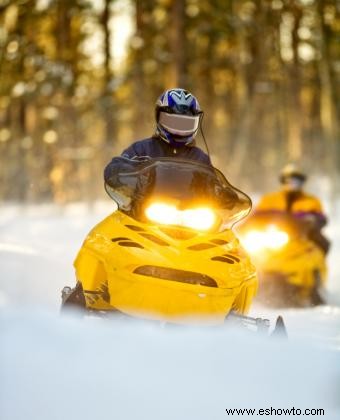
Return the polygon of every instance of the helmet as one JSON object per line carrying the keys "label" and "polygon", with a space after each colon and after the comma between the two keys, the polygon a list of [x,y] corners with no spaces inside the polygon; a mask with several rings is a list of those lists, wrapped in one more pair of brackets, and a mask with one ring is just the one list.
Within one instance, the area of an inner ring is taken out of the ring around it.
{"label": "helmet", "polygon": [[288,164],[281,170],[279,179],[281,183],[284,183],[288,180],[286,179],[295,178],[301,181],[301,183],[305,182],[307,178],[306,174],[295,164],[291,163],[289,164]]}
{"label": "helmet", "polygon": [[198,130],[201,117],[203,113],[196,98],[189,92],[180,88],[176,88],[165,91],[158,99],[156,103],[155,112],[157,127],[156,134],[163,140],[175,147],[181,147],[190,144],[194,139]]}

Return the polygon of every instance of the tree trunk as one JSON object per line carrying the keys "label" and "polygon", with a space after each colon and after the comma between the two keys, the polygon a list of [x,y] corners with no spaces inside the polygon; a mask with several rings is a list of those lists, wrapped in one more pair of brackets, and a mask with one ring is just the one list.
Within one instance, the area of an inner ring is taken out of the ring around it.
{"label": "tree trunk", "polygon": [[143,65],[145,41],[146,36],[145,31],[145,26],[143,20],[143,16],[145,0],[135,0],[135,20],[136,30],[134,35],[136,42],[136,46],[134,51],[133,80],[133,105],[134,103],[133,122],[134,134],[136,137],[140,137],[140,131],[144,129],[146,119],[147,121],[146,109],[141,105],[145,99],[146,87],[144,76]]}
{"label": "tree trunk", "polygon": [[104,72],[103,99],[105,126],[105,144],[110,146],[116,139],[116,130],[114,114],[114,109],[115,105],[113,96],[112,85],[113,76],[111,51],[112,35],[110,28],[110,20],[112,16],[111,11],[112,0],[105,0],[103,13],[101,21],[104,34],[104,52],[105,56],[104,61]]}
{"label": "tree trunk", "polygon": [[332,183],[332,201],[335,208],[335,199],[339,188],[338,173],[339,156],[340,150],[339,144],[337,141],[337,134],[339,129],[336,114],[336,109],[334,101],[330,64],[330,56],[326,41],[326,29],[324,19],[324,0],[321,0],[317,3],[320,29],[319,45],[321,53],[322,59],[318,61],[319,67],[320,87],[321,91],[320,100],[320,115],[323,134],[328,153],[326,154],[327,158],[326,164]]}
{"label": "tree trunk", "polygon": [[183,88],[187,88],[188,83],[187,64],[186,38],[185,17],[186,0],[173,0],[171,11],[171,35],[170,44],[173,60],[170,71],[170,83],[169,88],[179,87]]}
{"label": "tree trunk", "polygon": [[288,106],[288,158],[293,161],[296,161],[300,159],[302,155],[302,108],[300,100],[301,80],[298,50],[299,42],[298,32],[303,14],[301,8],[293,3],[291,6],[291,12],[294,17],[294,26],[292,32],[292,39],[293,61],[288,71],[289,83],[288,91],[289,95]]}

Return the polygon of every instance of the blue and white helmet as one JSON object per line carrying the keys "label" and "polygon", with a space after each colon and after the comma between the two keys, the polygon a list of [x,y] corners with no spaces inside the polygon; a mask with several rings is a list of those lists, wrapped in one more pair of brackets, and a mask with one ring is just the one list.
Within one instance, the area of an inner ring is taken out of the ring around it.
{"label": "blue and white helmet", "polygon": [[189,92],[180,88],[176,88],[165,91],[158,99],[155,107],[157,127],[156,134],[163,140],[175,147],[181,147],[190,144],[194,139],[198,130],[201,116],[203,113],[196,98]]}

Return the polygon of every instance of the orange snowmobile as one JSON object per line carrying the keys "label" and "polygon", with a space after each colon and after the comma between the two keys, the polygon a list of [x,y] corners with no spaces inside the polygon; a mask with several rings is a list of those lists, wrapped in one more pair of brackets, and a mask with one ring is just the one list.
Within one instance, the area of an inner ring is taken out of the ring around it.
{"label": "orange snowmobile", "polygon": [[311,238],[307,224],[297,220],[291,215],[284,213],[270,214],[256,214],[248,219],[238,230],[242,243],[249,253],[258,270],[259,280],[259,291],[257,300],[269,306],[278,306],[282,307],[315,305],[323,303],[322,289],[326,282],[327,272],[324,252]]}

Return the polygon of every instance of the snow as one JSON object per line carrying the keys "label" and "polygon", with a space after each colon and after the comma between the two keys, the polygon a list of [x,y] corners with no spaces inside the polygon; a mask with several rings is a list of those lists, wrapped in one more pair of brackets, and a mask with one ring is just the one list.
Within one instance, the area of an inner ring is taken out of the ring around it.
{"label": "snow", "polygon": [[91,210],[80,203],[61,208],[54,206],[30,206],[4,205],[0,211],[0,420],[109,419],[173,419],[217,420],[227,418],[226,408],[317,408],[324,409],[326,420],[340,418],[340,271],[338,260],[340,246],[340,218],[333,217],[327,232],[334,244],[329,257],[330,277],[327,289],[329,305],[310,309],[269,310],[255,305],[251,314],[266,316],[273,320],[279,313],[283,314],[289,334],[289,340],[279,342],[220,328],[165,328],[158,325],[91,318],[61,317],[59,313],[60,291],[64,285],[74,285],[73,260],[87,232],[111,211],[112,204],[108,201],[95,204]]}

